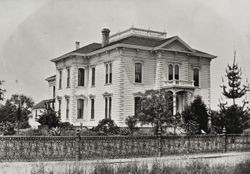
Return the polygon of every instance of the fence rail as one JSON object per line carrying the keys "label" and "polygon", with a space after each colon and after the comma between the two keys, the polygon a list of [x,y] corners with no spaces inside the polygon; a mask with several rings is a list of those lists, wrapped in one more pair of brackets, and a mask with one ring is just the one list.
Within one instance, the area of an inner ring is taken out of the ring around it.
{"label": "fence rail", "polygon": [[208,153],[215,152],[240,151],[250,151],[250,135],[202,135],[198,136],[112,136],[90,137],[80,137],[82,136],[71,137],[0,137],[0,161],[50,161],[73,160],[100,159],[109,158],[126,158],[166,156],[172,154]]}

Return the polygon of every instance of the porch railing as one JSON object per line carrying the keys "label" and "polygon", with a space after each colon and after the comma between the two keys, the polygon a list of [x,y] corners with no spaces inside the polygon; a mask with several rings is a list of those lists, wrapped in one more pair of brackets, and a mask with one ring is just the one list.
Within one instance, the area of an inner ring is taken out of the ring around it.
{"label": "porch railing", "polygon": [[180,80],[166,80],[168,81],[164,81],[164,85],[167,86],[173,86],[171,85],[176,86],[181,86],[190,87],[194,87],[194,81]]}

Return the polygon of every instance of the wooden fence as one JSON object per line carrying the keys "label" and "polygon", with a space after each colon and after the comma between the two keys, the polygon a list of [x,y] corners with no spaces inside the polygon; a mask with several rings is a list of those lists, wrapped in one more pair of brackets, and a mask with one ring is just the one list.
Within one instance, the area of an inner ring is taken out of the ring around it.
{"label": "wooden fence", "polygon": [[0,137],[0,161],[50,161],[73,160],[101,159],[112,158],[125,158],[148,157],[152,157],[182,154],[199,153],[224,152],[233,151],[250,151],[250,135],[216,135],[182,136],[116,136],[84,137],[79,136],[73,137]]}

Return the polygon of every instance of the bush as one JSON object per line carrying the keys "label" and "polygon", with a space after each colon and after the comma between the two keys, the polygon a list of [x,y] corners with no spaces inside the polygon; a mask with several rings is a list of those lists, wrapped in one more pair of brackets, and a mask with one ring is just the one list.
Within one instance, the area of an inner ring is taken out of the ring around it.
{"label": "bush", "polygon": [[47,125],[49,129],[53,127],[56,128],[54,127],[59,127],[60,125],[60,118],[55,111],[51,109],[47,109],[40,117],[38,120],[38,122],[42,125]]}
{"label": "bush", "polygon": [[74,128],[73,124],[71,124],[68,122],[61,122],[60,121],[59,126],[61,129],[69,130],[73,130]]}
{"label": "bush", "polygon": [[0,132],[4,133],[2,134],[5,135],[14,135],[16,131],[14,129],[15,125],[12,123],[8,121],[4,122],[1,122],[0,125]]}
{"label": "bush", "polygon": [[119,135],[131,135],[132,134],[129,128],[123,127],[125,128],[119,128]]}
{"label": "bush", "polygon": [[97,126],[92,128],[93,131],[98,132],[99,135],[114,135],[119,133],[119,127],[115,124],[113,120],[109,119],[102,119],[104,120],[100,120]]}
{"label": "bush", "polygon": [[137,119],[135,116],[128,116],[125,121],[125,122],[128,127],[131,134],[133,135],[135,131],[139,130],[138,129],[136,126],[138,120]]}

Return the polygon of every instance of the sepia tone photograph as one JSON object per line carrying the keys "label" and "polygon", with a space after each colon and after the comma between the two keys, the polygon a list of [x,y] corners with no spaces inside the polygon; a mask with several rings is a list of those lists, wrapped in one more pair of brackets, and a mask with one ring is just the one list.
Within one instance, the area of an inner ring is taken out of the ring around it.
{"label": "sepia tone photograph", "polygon": [[250,72],[250,0],[235,1],[231,0],[154,0],[0,0],[0,174],[195,174],[250,174],[250,88],[249,84]]}

